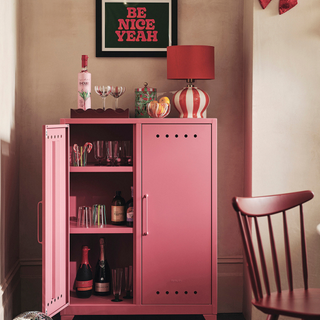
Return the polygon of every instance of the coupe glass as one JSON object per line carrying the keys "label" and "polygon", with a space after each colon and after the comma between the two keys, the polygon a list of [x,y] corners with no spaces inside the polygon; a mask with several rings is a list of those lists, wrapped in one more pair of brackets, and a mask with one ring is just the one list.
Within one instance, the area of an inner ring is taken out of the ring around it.
{"label": "coupe glass", "polygon": [[103,104],[103,110],[105,110],[105,98],[110,94],[112,90],[112,86],[95,86],[95,91],[101,98],[102,96]]}
{"label": "coupe glass", "polygon": [[110,93],[115,99],[115,110],[118,109],[118,98],[125,93],[126,89],[126,87],[119,86],[115,86],[113,87],[112,88]]}

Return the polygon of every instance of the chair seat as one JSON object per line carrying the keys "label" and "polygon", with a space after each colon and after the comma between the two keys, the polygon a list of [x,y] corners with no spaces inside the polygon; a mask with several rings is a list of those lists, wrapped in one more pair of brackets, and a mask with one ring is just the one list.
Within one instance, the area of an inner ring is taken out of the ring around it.
{"label": "chair seat", "polygon": [[312,288],[307,290],[303,289],[294,289],[293,291],[285,290],[280,293],[274,292],[270,296],[266,295],[258,301],[252,299],[252,304],[256,306],[260,310],[265,313],[270,314],[276,314],[289,316],[294,317],[299,317],[305,319],[320,319],[320,289],[316,289]]}

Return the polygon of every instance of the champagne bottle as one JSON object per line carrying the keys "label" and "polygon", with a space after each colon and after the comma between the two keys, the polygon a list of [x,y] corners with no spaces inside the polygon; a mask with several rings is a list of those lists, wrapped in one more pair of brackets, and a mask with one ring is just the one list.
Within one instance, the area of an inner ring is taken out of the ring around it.
{"label": "champagne bottle", "polygon": [[110,293],[111,273],[110,268],[104,254],[104,242],[105,244],[104,238],[100,238],[100,256],[96,266],[95,276],[94,281],[95,295],[109,295]]}
{"label": "champagne bottle", "polygon": [[93,280],[91,267],[89,263],[88,256],[88,251],[90,250],[87,246],[83,246],[82,249],[82,260],[76,275],[76,293],[79,298],[88,298],[91,296],[93,284]]}
{"label": "champagne bottle", "polygon": [[116,195],[113,199],[111,205],[111,223],[115,225],[121,225],[125,224],[125,220],[126,212],[125,208],[126,206],[125,201],[121,196],[121,191],[117,191],[116,194]]}
{"label": "champagne bottle", "polygon": [[78,73],[78,109],[81,109],[86,110],[91,108],[91,73],[89,73],[87,69],[88,63],[88,56],[86,55],[82,55],[82,69],[80,73]]}
{"label": "champagne bottle", "polygon": [[133,217],[134,213],[133,200],[133,187],[131,187],[131,199],[128,200],[126,207],[126,225],[129,227],[133,227]]}

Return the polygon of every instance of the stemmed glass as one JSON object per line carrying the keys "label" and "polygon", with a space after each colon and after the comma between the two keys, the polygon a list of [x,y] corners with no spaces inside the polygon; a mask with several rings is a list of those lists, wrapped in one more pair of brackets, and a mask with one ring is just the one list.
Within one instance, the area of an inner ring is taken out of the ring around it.
{"label": "stemmed glass", "polygon": [[126,89],[126,87],[119,86],[116,86],[112,87],[110,94],[116,99],[115,102],[115,110],[118,109],[118,98],[125,93]]}
{"label": "stemmed glass", "polygon": [[95,86],[95,91],[98,95],[102,97],[103,103],[103,110],[105,110],[105,98],[110,94],[112,90],[112,86]]}
{"label": "stemmed glass", "polygon": [[103,141],[94,141],[94,157],[98,162],[99,163],[95,165],[103,165],[102,163],[106,156],[106,149],[105,142]]}

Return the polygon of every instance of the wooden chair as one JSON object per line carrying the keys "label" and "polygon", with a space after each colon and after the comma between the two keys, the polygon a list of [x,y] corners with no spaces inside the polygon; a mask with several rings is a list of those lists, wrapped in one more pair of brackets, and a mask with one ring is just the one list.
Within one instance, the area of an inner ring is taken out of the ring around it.
{"label": "wooden chair", "polygon": [[[268,315],[266,320],[276,320],[281,315],[297,318],[306,319],[320,319],[320,289],[308,288],[308,275],[306,245],[304,225],[303,204],[313,198],[313,194],[310,190],[291,193],[260,197],[236,197],[231,200],[234,208],[237,213],[252,288],[254,296],[252,303],[255,307]],[[301,242],[302,264],[302,276],[304,284],[304,288],[293,288],[293,276],[289,240],[289,233],[287,221],[287,210],[294,208],[299,206],[300,212],[300,226]],[[271,216],[275,214],[282,214],[284,241],[288,286],[289,290],[282,290],[281,286],[280,275],[276,246]],[[268,232],[270,240],[270,250],[272,258],[275,282],[277,290],[276,292],[270,292],[269,278],[267,270],[265,252],[258,221],[262,217],[267,217],[268,227]],[[253,234],[250,219],[255,227],[256,232],[257,245],[258,249],[255,249],[253,243]],[[262,282],[260,278],[260,273],[262,274],[265,290],[263,294]],[[258,257],[260,257],[260,272],[258,265]]]}

